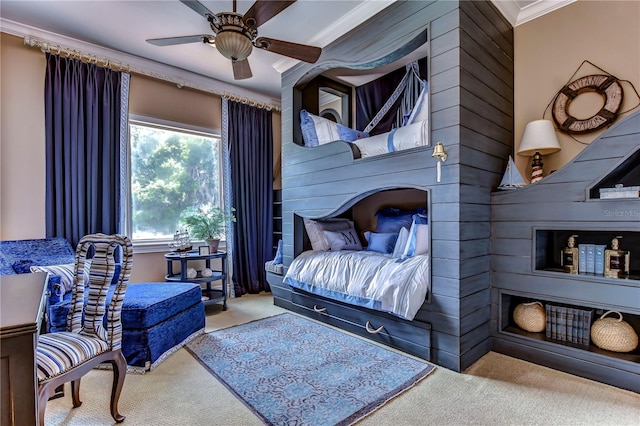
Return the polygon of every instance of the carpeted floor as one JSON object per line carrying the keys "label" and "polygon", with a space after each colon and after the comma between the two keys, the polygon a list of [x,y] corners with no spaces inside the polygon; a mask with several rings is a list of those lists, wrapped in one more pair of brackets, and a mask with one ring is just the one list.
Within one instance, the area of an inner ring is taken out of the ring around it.
{"label": "carpeted floor", "polygon": [[435,369],[434,365],[420,361],[291,313],[286,313],[202,335],[187,345],[188,351],[268,425],[348,425],[370,413],[424,378]]}
{"label": "carpeted floor", "polygon": [[[640,424],[640,395],[495,353],[490,351],[463,374],[438,367],[430,376],[357,423],[365,426],[444,425],[579,425],[618,426]],[[186,351],[182,348],[152,372],[144,375],[127,375],[120,401],[120,412],[127,417],[123,424],[128,426],[167,425],[236,425],[247,426],[264,424]],[[46,425],[92,426],[114,424],[109,412],[110,371],[94,370],[82,379],[81,394],[83,405],[73,410],[67,387],[67,397],[48,402]],[[219,305],[207,307],[207,332],[286,312],[274,306],[270,293],[229,299],[229,310],[223,312]]]}

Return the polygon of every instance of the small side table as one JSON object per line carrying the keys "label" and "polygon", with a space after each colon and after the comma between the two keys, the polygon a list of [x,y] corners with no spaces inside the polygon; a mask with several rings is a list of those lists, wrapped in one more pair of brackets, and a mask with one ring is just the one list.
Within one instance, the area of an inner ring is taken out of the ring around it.
{"label": "small side table", "polygon": [[[223,310],[227,310],[227,293],[226,252],[218,252],[206,255],[200,255],[196,250],[183,253],[172,252],[164,255],[167,262],[167,274],[164,281],[202,283],[206,283],[206,288],[202,288],[203,303],[208,304],[223,302]],[[205,260],[205,267],[212,270],[212,275],[208,277],[202,277],[199,271],[196,278],[187,278],[188,261]],[[211,269],[211,259],[221,259],[221,269]],[[173,273],[173,262],[180,262],[180,273]],[[216,281],[221,281],[221,289],[213,288],[211,284]]]}

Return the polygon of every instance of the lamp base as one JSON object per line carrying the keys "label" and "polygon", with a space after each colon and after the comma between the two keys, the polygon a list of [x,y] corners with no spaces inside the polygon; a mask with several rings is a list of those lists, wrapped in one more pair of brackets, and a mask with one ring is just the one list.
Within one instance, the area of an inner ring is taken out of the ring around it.
{"label": "lamp base", "polygon": [[538,152],[536,152],[533,157],[532,164],[531,183],[535,183],[539,181],[543,178],[543,166],[541,154]]}

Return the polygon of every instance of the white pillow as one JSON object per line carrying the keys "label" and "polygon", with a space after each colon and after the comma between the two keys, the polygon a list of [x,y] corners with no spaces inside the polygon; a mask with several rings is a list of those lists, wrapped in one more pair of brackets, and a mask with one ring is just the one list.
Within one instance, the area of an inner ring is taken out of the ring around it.
{"label": "white pillow", "polygon": [[335,231],[347,230],[355,226],[351,220],[344,218],[335,218],[319,220],[314,220],[305,218],[303,219],[306,231],[311,243],[312,249],[316,251],[326,251],[330,250],[330,246],[326,236],[323,233],[324,230]]}
{"label": "white pillow", "polygon": [[370,157],[417,147],[426,146],[429,142],[427,121],[421,121],[398,128],[385,133],[354,141],[353,143],[358,147],[362,158]]}
{"label": "white pillow", "polygon": [[331,251],[348,250],[362,250],[362,246],[358,236],[354,228],[351,228],[347,230],[337,231],[323,231],[328,240]]}
{"label": "white pillow", "polygon": [[402,257],[406,246],[409,233],[408,229],[406,227],[402,227],[397,238],[392,257],[397,258]]}
{"label": "white pillow", "polygon": [[340,140],[349,142],[368,137],[368,133],[362,132],[310,113],[303,109],[300,113],[301,121],[301,128],[305,146],[319,146],[331,142]]}
{"label": "white pillow", "polygon": [[428,254],[429,230],[429,226],[426,224],[421,224],[414,222],[409,230],[407,242],[403,253],[403,257],[410,257],[416,255]]}

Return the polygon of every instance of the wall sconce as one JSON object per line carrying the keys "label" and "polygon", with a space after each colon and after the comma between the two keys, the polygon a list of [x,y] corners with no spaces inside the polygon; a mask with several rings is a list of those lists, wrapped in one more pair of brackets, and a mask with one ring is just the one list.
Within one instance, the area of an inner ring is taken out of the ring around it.
{"label": "wall sconce", "polygon": [[537,120],[528,123],[525,128],[518,151],[518,155],[529,156],[533,156],[532,162],[531,183],[535,183],[543,178],[543,170],[542,155],[547,155],[560,151],[561,148],[558,141],[553,124],[550,120]]}
{"label": "wall sconce", "polygon": [[434,148],[434,153],[433,151],[432,157],[436,158],[437,164],[437,182],[441,182],[441,164],[447,160],[447,154],[442,143],[443,142],[437,142]]}

